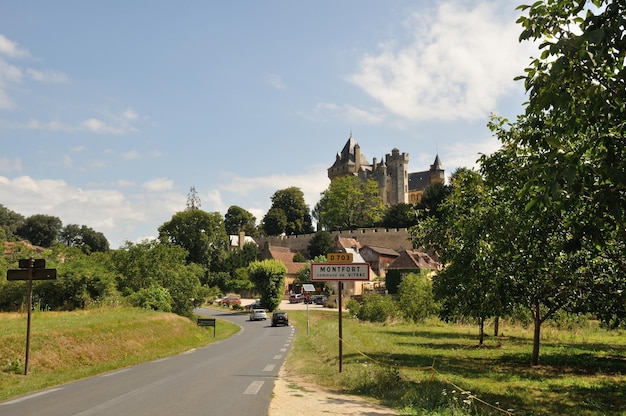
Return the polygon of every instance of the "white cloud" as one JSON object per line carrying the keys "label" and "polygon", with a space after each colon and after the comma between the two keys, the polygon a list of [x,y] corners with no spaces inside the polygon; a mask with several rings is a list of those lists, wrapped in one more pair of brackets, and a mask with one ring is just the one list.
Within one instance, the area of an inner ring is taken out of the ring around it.
{"label": "white cloud", "polygon": [[26,49],[20,46],[16,43],[5,37],[4,35],[0,34],[0,54],[3,54],[12,58],[25,58],[30,57],[30,52]]}
{"label": "white cloud", "polygon": [[17,172],[22,171],[23,165],[22,167],[22,162],[20,158],[9,159],[7,158],[0,158],[0,170],[6,172]]}
{"label": "white cloud", "polygon": [[131,150],[131,151],[124,153],[121,155],[123,159],[128,160],[134,160],[142,158],[138,151],[134,150]]}
{"label": "white cloud", "polygon": [[64,83],[68,80],[66,75],[62,73],[55,71],[48,70],[46,71],[37,70],[30,68],[26,70],[26,71],[29,76],[33,79],[40,82],[53,83]]}
{"label": "white cloud", "polygon": [[168,191],[173,189],[173,181],[169,179],[165,178],[157,178],[146,182],[141,186],[148,191],[153,192],[157,192]]}
{"label": "white cloud", "polygon": [[358,86],[392,113],[411,120],[436,119],[442,120],[483,118],[494,110],[498,99],[518,86],[513,80],[524,66],[529,52],[523,47],[510,47],[516,44],[520,29],[515,24],[515,15],[505,19],[503,5],[510,10],[510,2],[473,2],[469,8],[467,2],[441,2],[431,16],[413,15],[407,22],[413,33],[410,44],[400,45],[398,41],[391,40],[381,45],[378,53],[365,54],[359,63],[359,69],[347,79]]}
{"label": "white cloud", "polygon": [[273,87],[276,89],[283,90],[286,88],[286,85],[282,79],[279,75],[278,75],[273,74],[268,77],[268,83]]}
{"label": "white cloud", "polygon": [[124,118],[128,119],[129,120],[133,120],[138,118],[138,115],[133,109],[129,108],[123,113]]}

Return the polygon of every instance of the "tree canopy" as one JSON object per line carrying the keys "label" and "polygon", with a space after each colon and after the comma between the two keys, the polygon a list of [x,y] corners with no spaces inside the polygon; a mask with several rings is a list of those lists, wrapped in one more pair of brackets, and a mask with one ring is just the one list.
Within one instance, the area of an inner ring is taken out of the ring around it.
{"label": "tree canopy", "polygon": [[245,235],[254,236],[257,234],[256,225],[256,217],[248,211],[238,206],[232,205],[234,206],[229,207],[224,217],[225,228],[228,235],[236,235],[241,231],[245,233]]}
{"label": "tree canopy", "polygon": [[274,236],[284,234],[288,235],[297,234],[305,234],[313,232],[312,221],[308,206],[305,202],[303,192],[298,187],[292,187],[276,191],[272,197],[272,205],[263,219],[261,226],[266,235]]}
{"label": "tree canopy", "polygon": [[321,197],[314,209],[313,214],[320,226],[327,230],[351,229],[374,226],[381,221],[385,210],[379,191],[377,183],[373,180],[363,181],[355,176],[345,176],[333,180],[325,191],[321,193]]}
{"label": "tree canopy", "polygon": [[18,228],[17,233],[19,236],[29,241],[31,244],[43,247],[51,247],[58,239],[62,226],[61,220],[55,216],[40,214],[35,214],[25,219],[24,223]]}

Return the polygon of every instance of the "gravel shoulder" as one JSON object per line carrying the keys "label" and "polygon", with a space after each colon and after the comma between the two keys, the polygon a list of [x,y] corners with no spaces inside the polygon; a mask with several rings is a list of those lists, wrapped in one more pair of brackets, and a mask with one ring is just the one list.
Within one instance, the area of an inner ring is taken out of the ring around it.
{"label": "gravel shoulder", "polygon": [[[319,415],[328,414],[333,415],[366,416],[398,415],[395,411],[359,396],[347,394],[329,389],[324,388],[305,380],[297,375],[291,374],[282,366],[275,382],[273,393],[268,412],[268,416],[292,416],[297,414],[308,415]],[[279,309],[286,310],[307,309],[305,304],[291,304],[287,301],[283,301]],[[309,308],[321,308],[317,305],[310,305]]]}
{"label": "gravel shoulder", "polygon": [[358,416],[397,415],[396,411],[354,395],[350,395],[320,387],[295,376],[289,374],[282,367],[275,382],[273,394],[269,407],[268,416],[292,416],[296,414],[309,415],[319,415],[324,414]]}

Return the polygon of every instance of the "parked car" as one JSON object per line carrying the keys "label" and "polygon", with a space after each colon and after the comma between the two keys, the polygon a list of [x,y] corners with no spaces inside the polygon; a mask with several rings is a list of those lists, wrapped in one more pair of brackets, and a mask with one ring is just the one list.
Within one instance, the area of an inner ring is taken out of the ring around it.
{"label": "parked car", "polygon": [[262,302],[258,299],[253,303],[245,306],[245,308],[250,310],[257,309],[263,309],[261,303]]}
{"label": "parked car", "polygon": [[324,305],[325,303],[328,299],[326,296],[322,295],[316,295],[312,297],[312,301],[317,305]]}
{"label": "parked car", "polygon": [[267,319],[267,315],[265,310],[263,309],[253,309],[250,314],[250,320],[253,321],[261,320],[265,320]]}
{"label": "parked car", "polygon": [[289,303],[299,303],[304,302],[305,299],[303,295],[301,294],[292,294],[289,299]]}
{"label": "parked car", "polygon": [[237,305],[241,305],[241,299],[236,297],[224,297],[221,301],[221,305],[224,306],[230,306]]}
{"label": "parked car", "polygon": [[275,327],[279,325],[283,325],[288,326],[289,324],[289,320],[288,316],[286,312],[274,312],[272,316],[271,322],[271,326]]}

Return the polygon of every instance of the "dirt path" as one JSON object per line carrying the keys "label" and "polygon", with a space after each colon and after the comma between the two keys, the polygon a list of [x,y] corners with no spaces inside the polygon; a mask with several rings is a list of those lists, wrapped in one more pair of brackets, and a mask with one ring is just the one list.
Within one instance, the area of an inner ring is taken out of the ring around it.
{"label": "dirt path", "polygon": [[269,408],[268,416],[292,416],[297,414],[304,415],[321,415],[325,414],[334,415],[364,416],[397,415],[395,411],[364,399],[358,396],[344,394],[323,388],[289,375],[281,368],[279,376],[276,380],[272,398]]}

